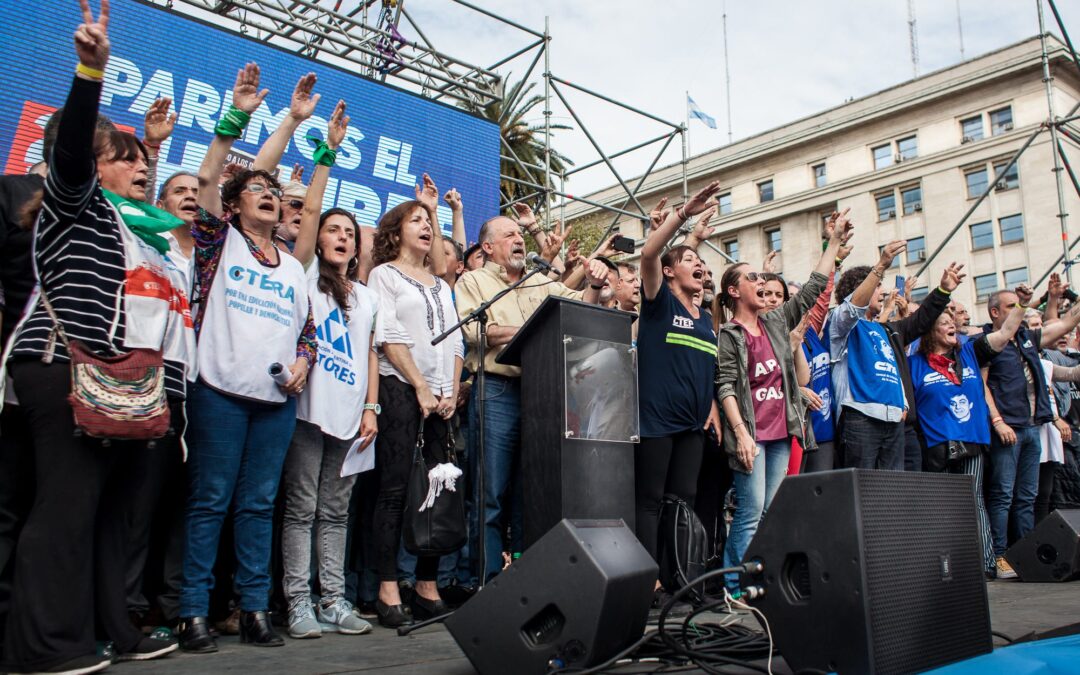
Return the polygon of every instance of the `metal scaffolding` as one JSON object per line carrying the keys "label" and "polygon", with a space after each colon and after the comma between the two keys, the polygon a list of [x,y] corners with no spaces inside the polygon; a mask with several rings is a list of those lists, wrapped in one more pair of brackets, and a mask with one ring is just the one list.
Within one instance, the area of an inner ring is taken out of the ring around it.
{"label": "metal scaffolding", "polygon": [[[922,277],[933,261],[968,220],[978,207],[998,185],[998,181],[1014,167],[1021,156],[1043,132],[1050,131],[1058,211],[1057,217],[1060,224],[1063,252],[1031,286],[1038,287],[1062,262],[1070,286],[1072,281],[1071,267],[1080,261],[1069,258],[1072,250],[1080,241],[1080,237],[1069,241],[1068,216],[1065,205],[1062,171],[1066,170],[1079,197],[1080,182],[1070,164],[1061,141],[1061,135],[1080,146],[1080,131],[1070,126],[1077,121],[1080,110],[1080,101],[1064,117],[1056,116],[1053,102],[1052,79],[1049,62],[1043,0],[1036,0],[1040,32],[1042,72],[1047,94],[1048,116],[1046,121],[1030,135],[1004,166],[1000,169],[959,221],[921,265],[916,275]],[[1074,48],[1057,8],[1054,0],[1045,0],[1054,16],[1070,57],[1080,72],[1080,58]]]}
{"label": "metal scaffolding", "polygon": [[[483,67],[438,50],[408,10],[409,0],[146,0],[162,9],[212,22],[221,27],[322,62],[341,67],[373,79],[386,82],[425,97],[475,110],[503,98],[505,84],[497,69],[529,60],[521,83],[543,81],[543,165],[527,163],[518,157],[502,135],[502,162],[511,162],[526,175],[544,175],[544,185],[504,175],[500,177],[533,190],[527,195],[514,200],[502,192],[503,210],[517,201],[534,201],[542,208],[545,228],[550,228],[553,209],[570,199],[613,213],[609,233],[623,217],[648,220],[648,211],[637,195],[677,135],[682,138],[685,149],[686,125],[669,121],[554,74],[550,67],[551,31],[546,17],[543,30],[537,30],[464,0],[444,0],[524,35],[523,46]],[[605,150],[567,97],[572,90],[660,124],[666,130],[655,137],[611,152]],[[551,157],[555,152],[552,135],[553,104],[558,104],[573,120],[600,158],[554,174]],[[626,193],[621,206],[590,201],[567,193],[564,182],[579,172],[603,166]],[[659,150],[643,175],[631,186],[614,166],[613,159],[656,146]],[[684,194],[686,190],[687,154],[684,149],[682,159]],[[542,58],[543,72],[535,74]],[[512,93],[521,96],[525,86]],[[504,107],[504,118],[513,106]]]}

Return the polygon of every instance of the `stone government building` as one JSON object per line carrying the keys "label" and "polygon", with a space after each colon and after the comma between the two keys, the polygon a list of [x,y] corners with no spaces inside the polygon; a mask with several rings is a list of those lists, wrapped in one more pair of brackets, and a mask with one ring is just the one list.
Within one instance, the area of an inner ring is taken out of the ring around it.
{"label": "stone government building", "polygon": [[[894,261],[893,274],[911,276],[952,229],[981,192],[1048,115],[1039,39],[1035,37],[691,158],[688,165],[690,194],[714,179],[721,180],[720,211],[710,243],[733,258],[759,265],[769,250],[781,251],[777,259],[785,278],[802,282],[807,278],[820,248],[823,216],[849,206],[858,228],[849,264],[872,264],[883,244],[900,237],[908,241],[907,252]],[[985,299],[995,290],[1037,280],[1062,252],[1050,134],[1044,131],[1024,153],[1011,171],[996,178],[996,188],[948,243],[918,283],[916,300],[936,284],[945,265],[953,259],[967,264],[968,277],[955,296],[970,308],[974,320],[986,321]],[[1061,42],[1051,37],[1048,43],[1056,115],[1064,116],[1080,98],[1080,77]],[[664,196],[676,207],[682,200],[682,163],[657,169],[637,195],[647,209]],[[610,222],[615,215],[576,201],[566,206],[565,219],[572,223]],[[1071,240],[1080,235],[1080,200],[1063,170],[1064,187]],[[620,207],[627,196],[617,184],[585,197],[593,201]],[[646,222],[621,217],[620,231],[642,244]],[[710,246],[702,246],[700,252],[717,277],[727,261]],[[1080,147],[1061,135],[1069,161],[1080,173]]]}

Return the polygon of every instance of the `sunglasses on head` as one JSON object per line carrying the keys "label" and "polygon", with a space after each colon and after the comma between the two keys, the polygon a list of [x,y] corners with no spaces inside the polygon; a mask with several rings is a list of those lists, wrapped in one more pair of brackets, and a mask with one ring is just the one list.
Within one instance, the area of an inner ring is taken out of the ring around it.
{"label": "sunglasses on head", "polygon": [[250,183],[245,186],[245,190],[252,193],[258,194],[268,190],[270,194],[280,199],[283,193],[280,189],[268,186],[261,183]]}

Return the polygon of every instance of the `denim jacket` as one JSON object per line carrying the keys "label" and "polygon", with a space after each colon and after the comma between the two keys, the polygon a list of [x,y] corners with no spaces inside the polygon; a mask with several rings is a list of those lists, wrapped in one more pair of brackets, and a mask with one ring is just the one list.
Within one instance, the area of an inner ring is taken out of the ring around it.
{"label": "denim jacket", "polygon": [[[798,384],[789,335],[805,314],[815,303],[827,285],[827,276],[814,272],[798,294],[778,308],[761,315],[760,319],[781,367],[786,416],[789,435],[805,440],[811,433],[805,419],[804,404]],[[742,417],[751,436],[756,436],[756,427],[751,397],[746,346],[742,327],[730,321],[721,327],[718,336],[717,400],[722,403],[729,396],[735,397]],[[730,421],[723,415],[723,446],[733,470],[745,471],[737,458],[737,442]]]}

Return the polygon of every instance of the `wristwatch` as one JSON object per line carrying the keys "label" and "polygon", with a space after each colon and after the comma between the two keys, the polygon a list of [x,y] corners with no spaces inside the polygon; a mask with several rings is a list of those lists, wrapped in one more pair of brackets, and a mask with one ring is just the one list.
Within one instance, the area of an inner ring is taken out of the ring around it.
{"label": "wristwatch", "polygon": [[370,410],[374,412],[377,416],[381,414],[381,405],[378,403],[365,403],[363,407],[364,411]]}

